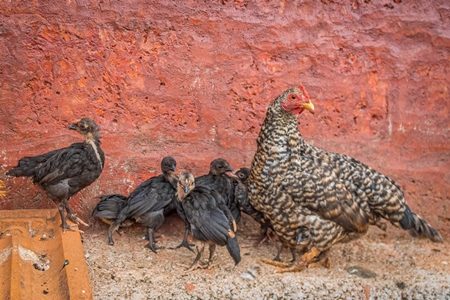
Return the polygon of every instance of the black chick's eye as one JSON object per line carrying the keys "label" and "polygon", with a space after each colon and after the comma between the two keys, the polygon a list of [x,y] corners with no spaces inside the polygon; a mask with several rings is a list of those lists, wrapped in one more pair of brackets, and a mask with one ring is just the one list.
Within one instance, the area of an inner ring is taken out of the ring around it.
{"label": "black chick's eye", "polygon": [[220,170],[222,168],[224,167],[221,165],[219,165]]}

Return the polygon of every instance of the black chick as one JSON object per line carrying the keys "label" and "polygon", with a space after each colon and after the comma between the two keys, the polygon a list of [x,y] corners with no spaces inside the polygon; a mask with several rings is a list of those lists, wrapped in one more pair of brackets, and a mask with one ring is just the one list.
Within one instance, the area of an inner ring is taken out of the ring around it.
{"label": "black chick", "polygon": [[224,200],[227,207],[228,207],[237,223],[239,222],[240,218],[240,211],[234,199],[234,179],[225,173],[233,171],[226,159],[218,158],[213,160],[210,164],[210,170],[208,174],[195,178],[195,182],[196,186],[204,186],[210,189],[216,190],[220,194]]}
{"label": "black chick", "polygon": [[[234,199],[234,179],[227,175],[226,172],[231,172],[233,171],[227,161],[221,158],[213,160],[210,164],[210,169],[209,173],[196,178],[195,177],[196,186],[203,186],[216,191],[221,195],[225,204],[230,210],[237,223],[240,219],[240,212]],[[193,251],[191,247],[193,245],[188,243],[187,240],[190,230],[190,224],[186,221],[186,217],[180,202],[177,205],[177,212],[184,222],[185,226],[185,231],[183,239],[180,245],[171,249],[176,249],[183,247]]]}
{"label": "black chick", "polygon": [[62,221],[62,227],[65,229],[70,229],[66,221],[65,210],[67,211],[67,217],[76,224],[81,223],[87,226],[88,225],[73,214],[68,204],[68,200],[79,191],[93,183],[100,175],[104,166],[105,157],[103,152],[100,147],[100,137],[98,125],[91,118],[83,118],[77,122],[70,125],[68,129],[75,130],[82,134],[85,140],[81,143],[75,143],[66,148],[51,151],[42,155],[31,157],[25,157],[19,160],[18,165],[6,173],[6,175],[18,177],[32,177],[33,183],[39,186],[58,206]]}
{"label": "black chick", "polygon": [[[92,213],[94,217],[98,218],[110,226],[116,220],[118,215],[123,208],[127,205],[127,201],[128,197],[118,194],[113,194],[109,195],[97,196],[101,200],[97,204]],[[133,224],[132,220],[125,220],[121,225],[122,227],[129,226]]]}
{"label": "black chick", "polygon": [[174,173],[176,170],[176,162],[174,158],[170,157],[164,157],[161,162],[162,174],[151,178],[145,181],[136,188],[129,196],[127,200],[127,204],[119,213],[116,220],[110,227],[108,231],[108,236],[109,244],[113,245],[112,233],[117,230],[120,225],[127,219],[134,219],[137,223],[147,227],[149,243],[145,247],[150,248],[155,254],[160,247],[156,247],[153,232],[159,228],[164,223],[164,212],[170,204],[176,200],[176,191],[177,177]]}
{"label": "black chick", "polygon": [[241,260],[239,247],[236,234],[236,223],[230,211],[224,203],[219,193],[202,186],[196,187],[194,176],[189,173],[180,173],[177,189],[177,199],[181,202],[187,221],[190,225],[191,230],[194,238],[202,242],[202,246],[197,255],[192,265],[188,270],[192,270],[196,268],[204,249],[206,243],[208,244],[210,253],[209,257],[208,266],[210,266],[217,245],[226,247],[229,253],[237,265]]}

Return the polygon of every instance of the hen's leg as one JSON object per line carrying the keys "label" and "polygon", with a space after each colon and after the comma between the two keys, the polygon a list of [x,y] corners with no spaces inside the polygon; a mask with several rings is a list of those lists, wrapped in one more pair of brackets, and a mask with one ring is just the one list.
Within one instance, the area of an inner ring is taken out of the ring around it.
{"label": "hen's leg", "polygon": [[328,249],[324,251],[317,257],[317,261],[312,262],[308,264],[308,268],[312,268],[321,267],[330,268],[331,264],[330,265],[329,253],[330,253],[329,249]]}

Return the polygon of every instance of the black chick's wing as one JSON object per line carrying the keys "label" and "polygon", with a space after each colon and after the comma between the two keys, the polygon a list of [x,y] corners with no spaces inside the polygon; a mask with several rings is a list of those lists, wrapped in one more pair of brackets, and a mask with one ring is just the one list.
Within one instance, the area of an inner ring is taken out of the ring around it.
{"label": "black chick's wing", "polygon": [[183,208],[189,223],[191,224],[192,234],[198,240],[206,242],[209,241],[221,246],[225,246],[230,235],[234,237],[234,233],[231,227],[228,219],[224,212],[218,207],[216,201],[212,195],[207,191],[195,188],[188,196],[183,203]]}
{"label": "black chick's wing", "polygon": [[128,218],[135,218],[143,215],[149,212],[162,210],[170,204],[175,198],[175,190],[171,184],[161,174],[148,180],[139,186],[132,192],[128,198],[128,203],[125,209]]}
{"label": "black chick's wing", "polygon": [[[86,144],[82,143],[75,143],[68,147],[53,152],[52,155],[47,157],[47,159],[36,168],[33,178],[34,183],[44,186],[52,185],[67,179],[69,180],[74,178],[81,177],[82,173],[88,176],[83,176],[85,181],[90,181],[89,173],[95,173],[100,167],[96,161],[92,161],[89,156],[86,148]],[[79,182],[80,185],[84,185],[83,182]]]}

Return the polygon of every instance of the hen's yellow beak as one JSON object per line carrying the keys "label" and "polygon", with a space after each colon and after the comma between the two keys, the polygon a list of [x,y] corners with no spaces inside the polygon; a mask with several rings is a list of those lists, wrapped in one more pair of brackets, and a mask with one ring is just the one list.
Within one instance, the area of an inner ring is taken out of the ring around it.
{"label": "hen's yellow beak", "polygon": [[306,103],[304,103],[301,105],[303,109],[307,110],[311,113],[314,114],[314,106],[312,102],[310,101]]}

